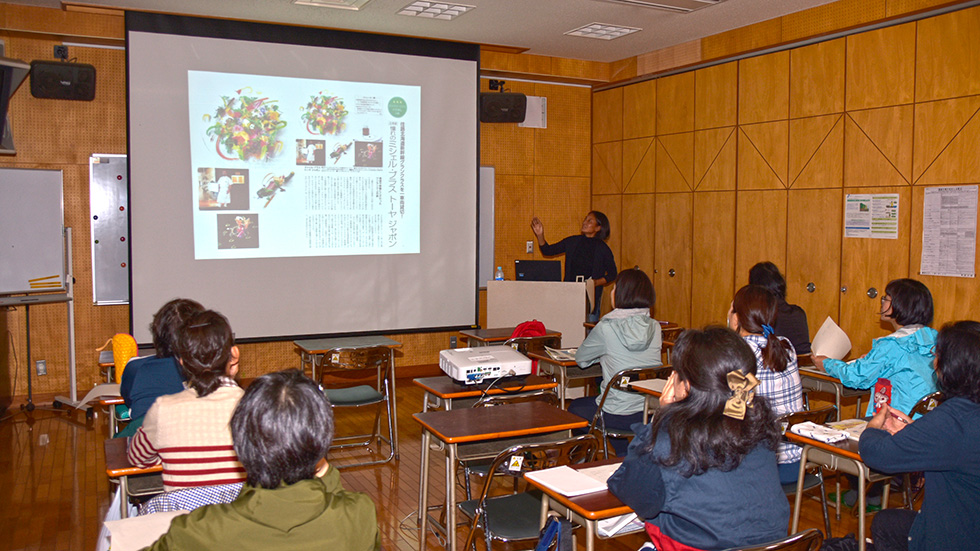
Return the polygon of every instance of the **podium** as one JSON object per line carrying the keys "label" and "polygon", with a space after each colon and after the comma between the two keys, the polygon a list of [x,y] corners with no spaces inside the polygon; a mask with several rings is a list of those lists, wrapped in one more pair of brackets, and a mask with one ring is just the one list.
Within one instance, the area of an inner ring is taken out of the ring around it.
{"label": "podium", "polygon": [[587,282],[487,281],[487,327],[513,327],[525,321],[536,319],[541,322],[550,330],[559,331],[562,335],[562,348],[577,348],[585,338]]}

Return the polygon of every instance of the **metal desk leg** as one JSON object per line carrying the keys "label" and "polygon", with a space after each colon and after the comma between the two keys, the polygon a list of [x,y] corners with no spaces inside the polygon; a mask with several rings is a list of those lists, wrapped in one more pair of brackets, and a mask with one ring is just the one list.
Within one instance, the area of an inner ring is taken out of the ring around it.
{"label": "metal desk leg", "polygon": [[427,534],[428,514],[427,506],[428,500],[429,453],[429,448],[431,437],[428,431],[423,429],[422,434],[420,458],[421,462],[420,469],[420,476],[418,522],[419,528],[419,551],[425,551],[425,546]]}
{"label": "metal desk leg", "polygon": [[794,508],[793,512],[791,533],[797,533],[799,520],[801,512],[802,496],[806,471],[807,458],[808,452],[811,447],[808,445],[804,445],[801,456],[799,474],[794,502]]}
{"label": "metal desk leg", "polygon": [[396,379],[395,372],[395,360],[394,349],[389,349],[390,359],[389,374],[390,372],[390,390],[391,394],[388,401],[389,413],[389,419],[392,426],[392,442],[389,443],[392,448],[395,461],[399,459],[398,446],[398,433],[397,418],[396,395],[396,390],[395,383]]}
{"label": "metal desk leg", "polygon": [[587,519],[585,523],[586,533],[586,551],[594,551],[595,537],[596,525],[596,521],[590,520]]}
{"label": "metal desk leg", "polygon": [[448,546],[447,551],[456,551],[457,547],[456,520],[456,506],[455,485],[456,445],[448,443],[446,445],[446,534]]}
{"label": "metal desk leg", "polygon": [[120,477],[119,484],[120,498],[121,496],[120,504],[121,510],[120,509],[121,519],[125,519],[128,518],[128,501],[129,497],[128,486],[128,476],[125,475]]}
{"label": "metal desk leg", "polygon": [[858,472],[858,533],[857,538],[859,551],[865,551],[866,547],[866,481],[867,469],[862,465],[856,465]]}

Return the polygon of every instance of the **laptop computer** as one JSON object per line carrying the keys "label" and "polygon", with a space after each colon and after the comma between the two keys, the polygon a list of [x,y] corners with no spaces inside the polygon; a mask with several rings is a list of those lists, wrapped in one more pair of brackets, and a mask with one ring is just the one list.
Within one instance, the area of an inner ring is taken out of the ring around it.
{"label": "laptop computer", "polygon": [[558,260],[515,260],[515,267],[516,279],[520,281],[561,281],[561,262]]}

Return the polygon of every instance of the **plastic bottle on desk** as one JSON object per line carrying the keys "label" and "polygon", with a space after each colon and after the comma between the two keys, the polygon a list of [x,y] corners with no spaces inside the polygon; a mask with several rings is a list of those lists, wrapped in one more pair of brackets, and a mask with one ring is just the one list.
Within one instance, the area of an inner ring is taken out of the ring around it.
{"label": "plastic bottle on desk", "polygon": [[498,281],[502,281],[506,278],[504,278],[504,273],[501,266],[497,266],[495,273],[494,279]]}

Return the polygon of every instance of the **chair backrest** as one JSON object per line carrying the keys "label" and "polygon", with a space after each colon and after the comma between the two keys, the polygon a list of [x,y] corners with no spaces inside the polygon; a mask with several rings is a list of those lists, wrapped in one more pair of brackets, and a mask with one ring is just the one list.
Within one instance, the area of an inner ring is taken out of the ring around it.
{"label": "chair backrest", "polygon": [[560,399],[556,392],[552,390],[537,390],[539,391],[529,392],[518,394],[508,394],[486,395],[480,398],[472,407],[491,407],[499,405],[529,402],[542,402],[553,406],[558,407],[560,403]]}
{"label": "chair backrest", "polygon": [[[388,379],[388,371],[391,367],[390,363],[391,351],[387,346],[373,346],[375,347],[351,348],[340,348],[334,349],[324,354],[322,367],[320,375],[320,384],[325,384],[324,378],[331,377],[349,378],[356,375],[352,373],[344,373],[344,371],[361,370],[376,370],[379,374],[380,382]],[[355,376],[362,377],[361,373]]]}
{"label": "chair backrest", "polygon": [[667,378],[672,370],[672,366],[657,366],[655,367],[645,367],[627,368],[620,371],[607,382],[595,414],[589,428],[590,433],[596,427],[601,415],[602,409],[609,394],[613,390],[634,394],[641,393],[629,384],[635,381],[648,379],[663,378]]}
{"label": "chair backrest", "polygon": [[936,391],[921,398],[912,409],[909,414],[910,416],[919,415],[923,415],[931,411],[940,404],[945,401],[945,395],[940,391]]}
{"label": "chair backrest", "polygon": [[792,425],[808,421],[818,424],[824,424],[836,414],[836,406],[831,405],[815,410],[807,410],[785,414],[778,417],[778,420],[783,427],[784,432],[789,429]]}
{"label": "chair backrest", "polygon": [[543,352],[545,347],[556,348],[561,348],[561,337],[556,335],[546,335],[542,336],[515,337],[509,339],[502,344],[514,347],[519,352],[526,355],[530,352]]}
{"label": "chair backrest", "polygon": [[[559,441],[516,445],[500,452],[494,459],[489,469],[491,473],[516,477],[528,472],[566,465],[582,463],[593,461],[599,447],[599,442],[594,435],[586,434]],[[482,504],[487,499],[495,476],[487,477],[480,499]]]}
{"label": "chair backrest", "polygon": [[753,546],[730,548],[724,551],[816,551],[820,549],[824,538],[822,532],[818,529],[814,528],[810,528],[780,540]]}

